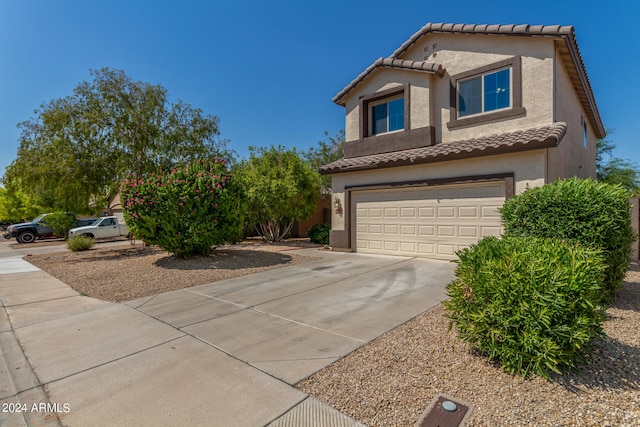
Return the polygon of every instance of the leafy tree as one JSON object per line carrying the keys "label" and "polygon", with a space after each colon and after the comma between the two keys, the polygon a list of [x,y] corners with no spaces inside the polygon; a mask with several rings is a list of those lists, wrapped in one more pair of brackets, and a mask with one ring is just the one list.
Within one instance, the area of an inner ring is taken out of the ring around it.
{"label": "leafy tree", "polygon": [[219,160],[213,161],[198,161],[167,172],[161,171],[146,178],[137,178],[133,175],[125,180],[121,188],[121,197],[126,222],[132,234],[149,244],[157,245],[175,256],[182,257],[208,253],[217,246],[227,242],[235,242],[241,237],[244,208],[243,190],[229,172],[224,161]]}
{"label": "leafy tree", "polygon": [[[613,157],[613,152],[615,148],[615,144],[611,141],[606,139],[598,139],[596,147],[596,174],[598,181],[605,182],[611,184],[619,184],[636,195],[640,195],[640,169],[638,165],[629,160]],[[608,134],[612,132],[609,129]]]}
{"label": "leafy tree", "polygon": [[270,149],[250,147],[250,158],[238,165],[238,174],[245,189],[247,197],[247,221],[255,227],[257,233],[267,241],[280,241],[289,233],[293,225],[294,221],[307,219],[315,210],[320,193],[321,181],[319,173],[300,157],[296,150],[287,150],[281,146],[275,147],[271,145]]}
{"label": "leafy tree", "polygon": [[0,222],[21,222],[25,220],[33,218],[44,212],[44,208],[32,197],[15,186],[6,188],[0,186]]}
{"label": "leafy tree", "polygon": [[[345,134],[344,130],[340,130],[335,136],[330,136],[327,130],[324,132],[326,139],[317,143],[318,147],[311,147],[303,156],[315,170],[318,170],[320,167],[340,159],[344,157],[344,150]],[[329,194],[331,190],[331,175],[322,175],[323,194]]]}
{"label": "leafy tree", "polygon": [[18,125],[21,129],[20,144],[16,160],[6,169],[5,181],[19,181],[21,190],[43,201],[46,206],[81,212],[94,212],[102,209],[110,196],[114,195],[122,181],[129,175],[139,178],[161,168],[166,169],[198,159],[224,158],[231,159],[232,153],[226,149],[226,142],[219,139],[219,118],[207,115],[183,102],[169,103],[166,89],[161,86],[133,80],[122,71],[104,68],[89,71],[94,80],[81,82],[74,90],[72,95],[43,104],[35,112],[36,116]]}

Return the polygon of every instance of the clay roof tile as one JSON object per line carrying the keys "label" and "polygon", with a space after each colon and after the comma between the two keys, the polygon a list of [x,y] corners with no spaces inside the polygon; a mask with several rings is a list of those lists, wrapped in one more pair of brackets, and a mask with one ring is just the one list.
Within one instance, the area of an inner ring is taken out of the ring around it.
{"label": "clay roof tile", "polygon": [[566,122],[557,122],[549,126],[464,140],[393,152],[340,159],[320,168],[321,174],[329,174],[386,167],[401,166],[410,164],[431,163],[456,159],[544,148],[558,146],[566,131]]}

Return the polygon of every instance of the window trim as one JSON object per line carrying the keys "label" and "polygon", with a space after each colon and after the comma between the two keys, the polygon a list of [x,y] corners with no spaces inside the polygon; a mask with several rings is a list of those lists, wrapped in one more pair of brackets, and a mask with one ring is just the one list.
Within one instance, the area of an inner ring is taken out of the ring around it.
{"label": "window trim", "polygon": [[[526,115],[526,111],[522,106],[522,77],[521,56],[516,56],[511,58],[451,76],[450,81],[450,121],[446,124],[449,129],[478,124],[490,121]],[[459,83],[477,77],[481,77],[507,68],[511,69],[511,107],[492,111],[473,114],[468,116],[458,117],[458,91]]]}
{"label": "window trim", "polygon": [[[409,130],[410,115],[409,84],[404,85],[385,90],[361,97],[360,102],[360,139],[381,136]],[[404,128],[377,134],[372,134],[372,107],[387,102],[392,101],[401,97],[404,99]]]}

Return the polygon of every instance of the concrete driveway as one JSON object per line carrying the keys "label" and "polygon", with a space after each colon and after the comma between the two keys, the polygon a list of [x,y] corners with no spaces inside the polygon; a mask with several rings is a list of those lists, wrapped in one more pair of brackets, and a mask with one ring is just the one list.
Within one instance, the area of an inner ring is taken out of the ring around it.
{"label": "concrete driveway", "polygon": [[[256,425],[358,425],[352,420],[292,387],[295,383],[445,299],[445,286],[453,277],[453,263],[411,258],[327,252],[306,248],[295,252],[319,258],[315,261],[118,304],[101,301],[78,295],[64,284],[22,261],[22,272],[15,252],[0,244],[0,294],[5,320],[0,315],[0,336],[5,364],[0,369],[14,386],[0,391],[0,402],[43,401],[69,407],[49,414],[51,426],[59,422],[65,425]],[[21,414],[26,426],[42,422],[43,412]],[[21,360],[18,349],[25,349]]]}

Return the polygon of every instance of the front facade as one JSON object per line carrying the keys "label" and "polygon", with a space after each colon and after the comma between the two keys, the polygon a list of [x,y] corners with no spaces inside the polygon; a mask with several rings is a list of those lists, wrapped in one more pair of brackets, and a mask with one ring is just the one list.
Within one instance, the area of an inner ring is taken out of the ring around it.
{"label": "front facade", "polygon": [[332,175],[333,198],[331,244],[334,248],[364,252],[453,259],[456,251],[490,235],[500,235],[501,229],[498,208],[507,198],[528,188],[570,176],[595,177],[596,140],[606,135],[578,48],[572,27],[512,25],[427,24],[387,58],[378,59],[338,94],[333,100],[346,109],[345,158],[321,167],[321,173]]}

